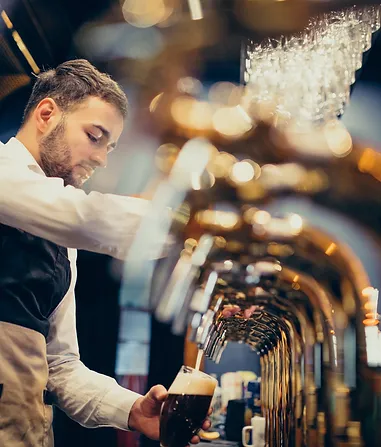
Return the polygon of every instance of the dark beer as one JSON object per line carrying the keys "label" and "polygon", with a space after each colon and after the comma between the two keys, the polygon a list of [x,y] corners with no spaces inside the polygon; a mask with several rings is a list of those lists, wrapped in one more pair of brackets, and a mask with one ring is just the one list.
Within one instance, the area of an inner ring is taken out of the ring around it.
{"label": "dark beer", "polygon": [[160,423],[160,443],[162,447],[185,447],[201,427],[207,415],[211,402],[216,384],[215,380],[201,379],[198,377],[193,379],[191,374],[179,374],[172,385],[169,390],[168,396],[162,407]]}
{"label": "dark beer", "polygon": [[189,395],[169,394],[163,406],[160,424],[160,442],[163,447],[185,447],[193,436],[197,433],[206,417],[211,402],[212,396],[194,395]]}

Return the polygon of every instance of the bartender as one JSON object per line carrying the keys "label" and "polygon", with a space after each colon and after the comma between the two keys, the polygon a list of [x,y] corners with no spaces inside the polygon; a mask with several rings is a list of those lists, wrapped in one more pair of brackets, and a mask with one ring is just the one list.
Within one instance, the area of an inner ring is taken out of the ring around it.
{"label": "bartender", "polygon": [[[24,113],[23,123],[16,136],[0,147],[0,428],[0,445],[8,447],[49,447],[53,445],[52,420],[52,403],[56,404],[70,417],[86,427],[107,427],[136,430],[153,439],[158,439],[160,407],[168,392],[162,385],[153,386],[145,397],[121,387],[113,379],[90,370],[80,361],[75,319],[76,248],[107,254],[123,260],[141,220],[147,211],[149,203],[141,199],[92,192],[88,194],[79,189],[98,167],[106,167],[108,154],[114,149],[121,134],[127,111],[127,98],[116,82],[96,69],[86,59],[66,62],[38,76]],[[207,420],[202,428],[207,429],[210,424]],[[191,443],[200,442],[196,435]]]}

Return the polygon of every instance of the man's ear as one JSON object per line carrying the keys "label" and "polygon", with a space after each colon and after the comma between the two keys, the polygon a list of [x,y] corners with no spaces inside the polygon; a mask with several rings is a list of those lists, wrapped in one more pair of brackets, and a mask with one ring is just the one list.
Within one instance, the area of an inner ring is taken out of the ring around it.
{"label": "man's ear", "polygon": [[35,109],[34,114],[35,119],[38,130],[42,133],[46,133],[50,129],[56,125],[60,118],[62,113],[60,109],[54,99],[50,98],[45,98],[39,102]]}

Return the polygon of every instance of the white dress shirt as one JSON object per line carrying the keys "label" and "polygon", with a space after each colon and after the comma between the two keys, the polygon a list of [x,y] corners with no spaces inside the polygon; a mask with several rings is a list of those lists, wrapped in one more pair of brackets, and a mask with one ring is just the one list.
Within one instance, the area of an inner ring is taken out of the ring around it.
{"label": "white dress shirt", "polygon": [[127,430],[129,414],[132,406],[140,395],[119,386],[113,378],[102,375],[88,369],[80,360],[76,331],[74,290],[76,281],[76,248],[107,254],[118,258],[124,259],[141,219],[146,213],[150,203],[141,199],[94,192],[87,194],[83,191],[70,186],[64,186],[62,178],[47,178],[28,150],[16,138],[12,138],[6,145],[0,144],[0,223],[20,229],[68,248],[72,275],[70,287],[62,301],[50,316],[50,329],[47,339],[47,358],[49,366],[49,380],[47,388],[57,396],[59,407],[73,419],[87,427],[109,426]]}

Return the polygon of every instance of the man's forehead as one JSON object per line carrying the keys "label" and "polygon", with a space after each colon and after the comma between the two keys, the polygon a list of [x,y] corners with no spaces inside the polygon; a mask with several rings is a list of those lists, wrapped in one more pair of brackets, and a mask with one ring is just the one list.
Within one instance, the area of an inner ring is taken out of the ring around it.
{"label": "man's forehead", "polygon": [[98,97],[90,96],[80,103],[76,109],[77,111],[82,112],[89,112],[111,114],[119,116],[123,120],[121,113],[116,106]]}
{"label": "man's forehead", "polygon": [[77,116],[80,116],[83,121],[90,125],[93,125],[104,132],[104,134],[114,140],[118,139],[123,129],[124,121],[122,116],[118,109],[113,105],[97,97],[91,97],[86,99],[76,111]]}

